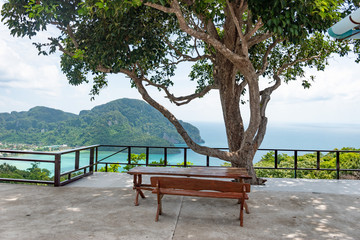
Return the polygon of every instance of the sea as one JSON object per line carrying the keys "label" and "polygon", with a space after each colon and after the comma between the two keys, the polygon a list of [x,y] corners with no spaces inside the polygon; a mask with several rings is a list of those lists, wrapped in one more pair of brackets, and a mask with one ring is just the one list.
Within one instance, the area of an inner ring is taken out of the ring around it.
{"label": "sea", "polygon": [[[262,156],[266,154],[271,149],[283,149],[279,152],[283,152],[292,155],[293,149],[302,150],[303,154],[317,150],[327,150],[340,149],[344,147],[360,148],[360,124],[352,124],[308,123],[269,123],[264,140],[259,149],[266,149],[258,151],[254,158],[254,163],[260,161]],[[227,143],[224,125],[222,123],[200,122],[191,123],[200,130],[200,134],[205,143],[202,144],[210,147],[227,148]],[[75,153],[62,155],[61,162],[61,172],[66,172],[74,169],[74,165]],[[206,156],[200,155],[190,150],[186,150],[187,161],[195,165],[206,165]],[[168,154],[168,163],[174,165],[183,162],[184,158],[184,148],[177,153]],[[116,163],[118,162],[123,163],[127,163],[127,153],[119,153],[103,161]],[[6,162],[20,169],[24,170],[31,167],[31,162],[9,161],[0,160],[0,164]],[[80,154],[80,167],[88,165],[89,160],[89,152],[83,150]],[[23,158],[47,160],[54,160],[53,157],[38,155],[28,155],[24,156],[16,156],[19,158]],[[150,149],[149,161],[158,161],[165,158],[163,153],[151,153]],[[52,174],[55,168],[53,163],[40,163],[38,167],[49,169]],[[210,158],[210,166],[219,166],[223,164],[223,161],[215,158]],[[99,159],[109,156],[119,149],[112,151],[99,151]],[[186,145],[176,145],[179,147],[186,147]]]}

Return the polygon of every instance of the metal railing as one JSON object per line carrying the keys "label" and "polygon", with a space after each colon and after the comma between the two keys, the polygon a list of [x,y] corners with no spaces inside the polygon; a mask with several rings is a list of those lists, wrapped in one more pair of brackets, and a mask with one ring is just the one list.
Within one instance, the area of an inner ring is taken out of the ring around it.
{"label": "metal railing", "polygon": [[[110,164],[123,165],[127,165],[150,166],[167,166],[171,167],[180,165],[176,164],[170,164],[168,160],[169,154],[174,154],[174,152],[183,154],[182,158],[177,161],[179,163],[183,163],[182,167],[211,167],[210,161],[211,161],[210,156],[201,155],[206,159],[204,164],[197,165],[197,164],[188,165],[189,161],[188,152],[192,150],[188,147],[172,147],[150,146],[134,146],[112,145],[99,145],[98,148],[102,147],[103,148],[118,148],[121,150],[116,151],[112,154],[108,156],[102,158],[98,158],[95,164],[97,165],[105,165],[106,170]],[[150,159],[150,149],[159,150],[156,152],[162,152],[163,164],[151,164]],[[109,162],[103,161],[120,153],[126,153],[127,155],[125,161],[121,162]],[[141,163],[133,163],[131,157],[131,153],[140,153],[140,152],[145,154],[145,161]],[[227,150],[227,148],[215,148],[222,150]]]}
{"label": "metal railing", "polygon": [[[26,183],[45,184],[57,186],[62,186],[86,176],[87,176],[93,173],[97,154],[97,147],[100,145],[95,145],[91,146],[79,148],[57,152],[46,152],[30,151],[8,150],[0,150],[0,165],[2,161],[13,162],[18,162],[41,163],[48,163],[53,164],[53,177],[49,177],[51,180],[32,179],[10,178],[0,178],[0,182],[19,182]],[[71,153],[75,153],[74,160],[74,169],[65,172],[61,172],[61,162],[63,155]],[[90,152],[88,161],[87,165],[80,167],[80,153],[83,151],[88,151]],[[49,156],[53,160],[33,158],[26,157],[30,155],[35,156]],[[3,155],[11,155],[9,157]],[[19,155],[22,157],[15,157]]]}
{"label": "metal railing", "polygon": [[[174,154],[174,151],[177,151],[177,162],[182,163],[181,167],[212,167],[220,164],[212,164],[212,161],[219,163],[219,159],[215,159],[208,156],[203,156],[204,164],[195,164],[189,165],[188,157],[190,150],[188,147],[167,147],[133,146],[111,145],[95,145],[58,152],[42,152],[28,151],[6,150],[0,150],[0,164],[4,161],[11,162],[20,161],[24,162],[47,163],[53,164],[53,177],[49,180],[20,179],[10,178],[0,178],[0,181],[20,182],[42,184],[48,184],[56,186],[62,186],[98,171],[98,167],[103,167],[103,171],[107,172],[110,165],[114,164],[121,166],[131,165],[146,166],[154,166],[150,161],[150,150],[159,152],[163,159],[162,164],[155,164],[155,166],[180,166],[169,163],[169,154]],[[346,153],[355,153],[360,154],[360,151],[352,150],[306,150],[284,149],[259,149],[258,154],[262,151],[273,151],[274,165],[270,167],[255,167],[255,169],[286,170],[292,170],[294,179],[298,177],[298,171],[336,171],[336,179],[340,179],[341,172],[346,172],[351,171],[356,172],[360,172],[360,167],[353,169],[345,169],[341,168],[341,154]],[[299,158],[302,153],[316,153],[316,166],[312,167],[298,167]],[[336,168],[321,168],[322,153],[334,153],[336,158]],[[279,153],[290,152],[294,161],[292,167],[279,167]],[[71,161],[73,167],[69,170],[61,172],[62,160],[66,154],[73,154]],[[132,158],[132,153],[140,153],[144,153],[145,157],[144,161],[138,162],[134,162]],[[27,155],[46,156],[53,158],[49,160],[29,158],[22,158]],[[85,160],[87,162],[80,167],[80,161],[85,161],[80,156],[82,152],[86,152]],[[99,154],[101,149],[107,149],[108,152],[100,158]],[[16,154],[22,157],[13,157],[3,156],[5,154]],[[116,158],[119,161],[108,161],[112,158]],[[217,148],[226,151],[228,148]],[[122,157],[119,156],[121,153]]]}
{"label": "metal railing", "polygon": [[[356,150],[305,150],[283,149],[259,149],[259,151],[270,151],[274,152],[274,167],[255,167],[255,169],[283,170],[292,170],[295,178],[297,179],[298,171],[325,171],[336,172],[336,179],[340,179],[340,172],[360,172],[360,165],[355,169],[347,169],[341,168],[341,159],[340,157],[342,153],[355,153],[360,154],[360,151]],[[302,167],[298,167],[298,162],[300,154],[298,153],[316,153],[316,168],[305,167],[307,168]],[[322,160],[321,154],[324,153],[335,153],[335,158],[336,168],[321,168],[321,158]],[[290,156],[292,156],[294,161],[293,163],[293,167],[279,167],[279,152],[290,152],[294,154]]]}

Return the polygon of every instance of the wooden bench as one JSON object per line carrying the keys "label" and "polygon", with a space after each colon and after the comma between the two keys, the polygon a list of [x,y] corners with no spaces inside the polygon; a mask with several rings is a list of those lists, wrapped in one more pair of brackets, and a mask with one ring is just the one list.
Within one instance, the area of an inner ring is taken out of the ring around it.
{"label": "wooden bench", "polygon": [[184,196],[205,197],[221,198],[238,199],[240,204],[240,226],[243,226],[243,212],[244,206],[248,214],[249,212],[245,200],[249,199],[247,193],[251,192],[250,191],[250,184],[248,184],[237,182],[231,182],[215,180],[189,178],[167,177],[151,177],[151,186],[154,187],[152,193],[157,194],[157,200],[158,204],[156,216],[155,221],[158,221],[159,217],[162,213],[162,206],[161,201],[163,196],[167,194],[170,195],[180,195]]}

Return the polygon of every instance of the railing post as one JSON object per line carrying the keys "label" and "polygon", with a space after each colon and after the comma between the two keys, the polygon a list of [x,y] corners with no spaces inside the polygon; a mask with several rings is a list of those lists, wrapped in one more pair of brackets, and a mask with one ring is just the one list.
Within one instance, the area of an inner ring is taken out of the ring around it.
{"label": "railing post", "polygon": [[206,166],[209,167],[210,165],[210,158],[208,154],[206,157]]}
{"label": "railing post", "polygon": [[336,170],[337,178],[339,181],[340,177],[340,152],[338,151],[336,151]]}
{"label": "railing post", "polygon": [[187,167],[187,148],[184,148],[184,167]]}
{"label": "railing post", "polygon": [[294,152],[294,178],[297,178],[297,171],[298,165],[297,167],[298,154],[296,149]]}
{"label": "railing post", "polygon": [[96,147],[95,150],[95,164],[96,162],[95,167],[95,172],[97,172],[98,168],[98,147]]}
{"label": "railing post", "polygon": [[54,186],[56,187],[60,186],[60,179],[61,163],[61,154],[56,154],[55,157],[54,175]]}
{"label": "railing post", "polygon": [[275,154],[274,152],[275,156],[274,157],[275,161],[274,159],[275,163],[275,169],[279,168],[278,167],[278,150],[275,150]]}
{"label": "railing post", "polygon": [[167,149],[165,146],[164,151],[164,163],[166,167],[167,165]]}
{"label": "railing post", "polygon": [[149,147],[146,147],[146,166],[150,165],[149,164]]}
{"label": "railing post", "polygon": [[90,151],[90,156],[89,163],[90,165],[89,172],[93,173],[94,169],[94,164],[93,166],[94,162],[94,148],[91,148]]}
{"label": "railing post", "polygon": [[76,151],[75,154],[75,170],[79,169],[79,165],[80,155],[80,151]]}
{"label": "railing post", "polygon": [[128,164],[131,165],[131,148],[132,147],[128,146]]}
{"label": "railing post", "polygon": [[321,169],[320,168],[320,151],[317,151],[317,170]]}

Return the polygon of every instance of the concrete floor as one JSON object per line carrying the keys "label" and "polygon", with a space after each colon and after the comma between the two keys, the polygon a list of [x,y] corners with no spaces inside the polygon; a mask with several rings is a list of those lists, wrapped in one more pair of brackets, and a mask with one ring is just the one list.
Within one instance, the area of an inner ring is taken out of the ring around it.
{"label": "concrete floor", "polygon": [[132,177],[126,174],[106,173],[98,173],[63,187],[56,188],[52,187],[16,184],[0,184],[0,240],[39,239],[99,239],[103,240],[112,239],[359,239],[360,233],[359,225],[360,219],[360,181],[346,180],[337,181],[315,180],[269,179],[265,186],[253,186],[248,203],[251,213],[244,216],[244,227],[240,227],[238,219],[239,207],[235,200],[170,196],[165,196],[163,200],[163,213],[160,217],[159,222],[154,222],[156,207],[156,198],[150,192],[146,192],[147,199],[140,199],[140,206],[133,206],[134,194],[132,187]]}

